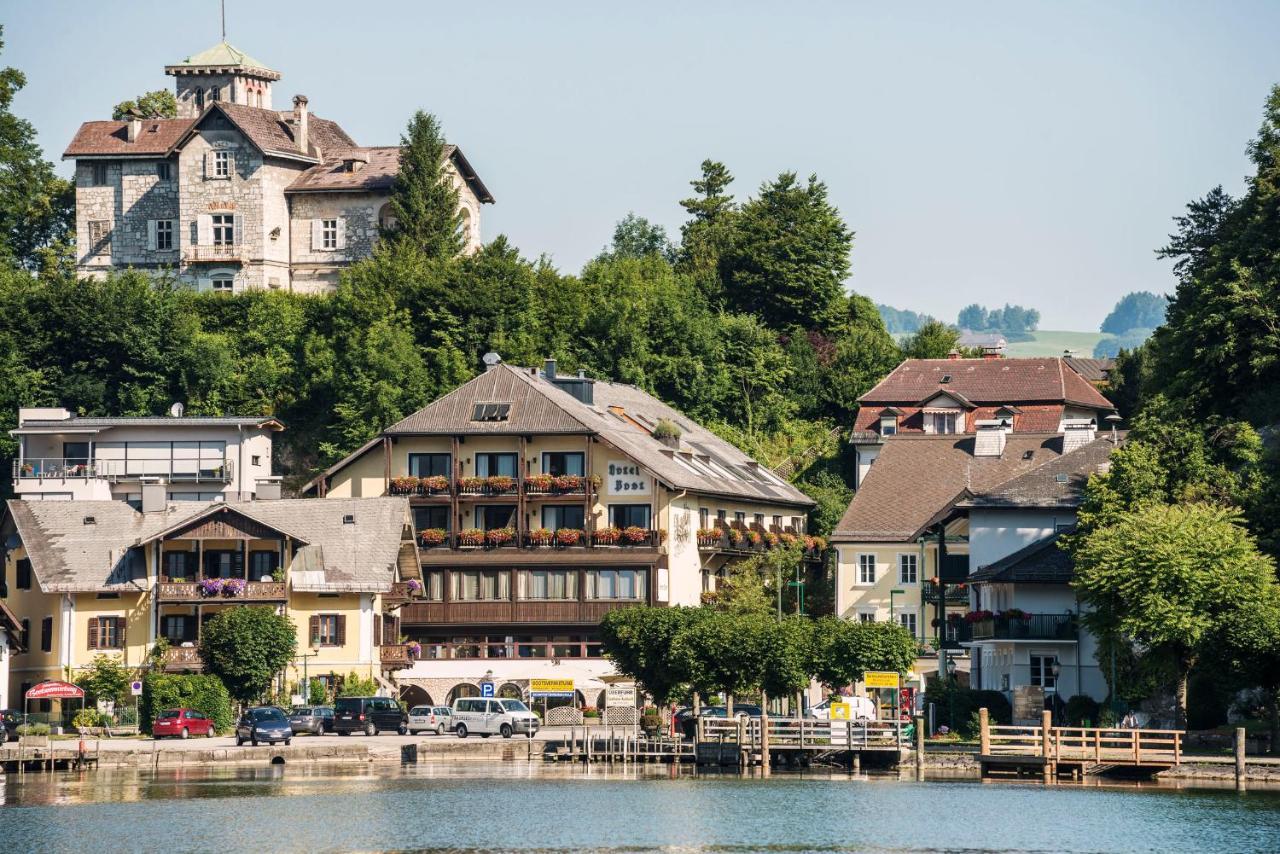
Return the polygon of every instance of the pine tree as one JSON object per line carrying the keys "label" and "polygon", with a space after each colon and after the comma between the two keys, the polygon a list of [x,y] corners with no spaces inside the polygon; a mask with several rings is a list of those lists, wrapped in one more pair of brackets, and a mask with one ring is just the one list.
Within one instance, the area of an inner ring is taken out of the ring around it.
{"label": "pine tree", "polygon": [[420,249],[429,257],[437,258],[457,255],[464,248],[463,217],[459,207],[459,192],[448,171],[445,160],[447,146],[442,128],[435,116],[420,110],[414,114],[401,141],[402,149],[400,167],[391,191],[390,202],[395,221],[387,236],[395,240],[408,242]]}
{"label": "pine tree", "polygon": [[720,260],[732,244],[733,228],[738,209],[731,194],[726,191],[734,178],[724,164],[708,159],[701,163],[701,178],[690,182],[697,195],[679,202],[692,217],[681,229],[682,243],[678,257],[679,270],[688,275],[714,308],[722,306],[724,299],[724,278]]}

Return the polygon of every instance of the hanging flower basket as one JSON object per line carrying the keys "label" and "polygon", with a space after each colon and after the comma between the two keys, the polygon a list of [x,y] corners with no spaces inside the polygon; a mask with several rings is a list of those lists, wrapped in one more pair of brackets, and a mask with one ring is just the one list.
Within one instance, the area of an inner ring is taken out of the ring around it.
{"label": "hanging flower basket", "polygon": [[557,545],[561,547],[570,547],[579,545],[582,539],[583,531],[576,529],[561,528],[556,530],[554,537]]}
{"label": "hanging flower basket", "polygon": [[429,548],[442,545],[447,540],[447,533],[444,529],[435,528],[431,529],[426,529],[420,532],[420,541],[423,547]]}
{"label": "hanging flower basket", "polygon": [[422,587],[421,583],[416,579],[409,579],[406,583],[406,585],[412,595],[416,595],[421,591]]}

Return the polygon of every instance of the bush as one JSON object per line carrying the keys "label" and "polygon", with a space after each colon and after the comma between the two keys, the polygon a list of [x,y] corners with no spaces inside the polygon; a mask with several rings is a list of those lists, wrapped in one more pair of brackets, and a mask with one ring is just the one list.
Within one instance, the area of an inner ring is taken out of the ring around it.
{"label": "bush", "polygon": [[17,731],[18,735],[49,735],[51,731],[49,723],[30,723],[28,724],[22,724],[18,726]]}
{"label": "bush", "polygon": [[[968,738],[978,735],[978,710],[984,707],[988,709],[991,724],[1010,724],[1012,720],[1012,707],[1002,692],[989,690],[975,690],[952,685],[946,682],[935,679],[928,683],[925,700],[935,705],[935,722],[939,725],[944,725]],[[954,722],[950,717],[954,708]]]}
{"label": "bush", "polygon": [[94,709],[85,708],[80,710],[75,716],[72,721],[72,725],[78,729],[82,729],[96,727],[103,725],[102,716]]}
{"label": "bush", "polygon": [[1068,725],[1073,726],[1080,726],[1089,725],[1098,726],[1100,706],[1093,698],[1086,695],[1076,695],[1069,698],[1066,703],[1065,712]]}
{"label": "bush", "polygon": [[151,673],[144,677],[140,726],[149,733],[156,714],[168,708],[190,708],[202,712],[213,721],[215,730],[221,732],[229,730],[235,724],[230,697],[221,679],[212,675],[187,675]]}
{"label": "bush", "polygon": [[343,679],[341,687],[337,693],[337,697],[360,697],[377,696],[379,687],[373,678],[365,678],[352,671]]}

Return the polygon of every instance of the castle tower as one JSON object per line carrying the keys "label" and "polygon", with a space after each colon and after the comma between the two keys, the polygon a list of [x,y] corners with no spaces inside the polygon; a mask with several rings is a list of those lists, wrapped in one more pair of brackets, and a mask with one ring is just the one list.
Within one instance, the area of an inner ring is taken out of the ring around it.
{"label": "castle tower", "polygon": [[272,107],[271,95],[272,83],[280,79],[281,75],[223,41],[209,49],[189,57],[179,63],[165,67],[165,73],[174,76],[179,117],[189,118],[198,115],[209,102],[218,100],[268,109]]}

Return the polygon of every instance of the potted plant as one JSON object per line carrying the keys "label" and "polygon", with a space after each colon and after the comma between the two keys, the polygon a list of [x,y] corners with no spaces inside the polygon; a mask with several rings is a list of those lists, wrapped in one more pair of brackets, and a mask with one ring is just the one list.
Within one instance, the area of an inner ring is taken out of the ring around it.
{"label": "potted plant", "polygon": [[596,545],[616,545],[620,539],[621,533],[617,527],[609,526],[595,531],[593,535],[593,543]]}
{"label": "potted plant", "polygon": [[419,479],[415,476],[398,476],[392,478],[390,482],[390,492],[394,495],[407,495],[415,493],[417,490]]}
{"label": "potted plant", "polygon": [[660,443],[671,448],[679,448],[682,432],[678,425],[666,418],[662,418],[656,424],[650,435]]}
{"label": "potted plant", "polygon": [[444,529],[436,528],[422,530],[419,535],[420,542],[424,548],[431,548],[442,545],[447,538],[447,533]]}
{"label": "potted plant", "polygon": [[221,593],[224,598],[236,598],[244,595],[247,587],[245,580],[232,578],[225,580],[221,589]]}
{"label": "potted plant", "polygon": [[497,547],[507,545],[511,543],[514,537],[514,530],[511,528],[496,528],[485,532],[485,540],[488,546],[493,547]]}
{"label": "potted plant", "polygon": [[719,544],[723,537],[723,531],[718,528],[701,528],[697,530],[697,536],[698,544],[702,546],[714,546]]}
{"label": "potted plant", "polygon": [[480,477],[468,476],[460,478],[459,483],[460,491],[466,493],[478,493],[483,490],[485,483],[485,479]]}
{"label": "potted plant", "polygon": [[582,713],[584,720],[594,720],[600,718],[600,713],[598,709],[591,707],[583,709]]}
{"label": "potted plant", "polygon": [[419,482],[420,488],[429,494],[439,494],[446,493],[449,488],[449,479],[442,475],[434,475],[421,478]]}
{"label": "potted plant", "polygon": [[992,612],[988,610],[973,610],[964,615],[965,621],[972,624],[990,620],[994,617]]}
{"label": "potted plant", "polygon": [[515,487],[516,482],[512,477],[499,475],[488,477],[485,482],[488,492],[492,494],[503,494],[511,492]]}
{"label": "potted plant", "polygon": [[222,590],[224,581],[220,578],[208,578],[200,581],[198,585],[198,590],[201,596],[205,598],[213,598],[218,596]]}
{"label": "potted plant", "polygon": [[593,474],[588,477],[586,481],[590,483],[593,491],[597,490],[603,485],[603,479],[601,475],[597,474]]}
{"label": "potted plant", "polygon": [[553,538],[553,534],[549,529],[543,528],[538,528],[528,531],[528,541],[530,545],[537,546],[547,546],[551,545]]}
{"label": "potted plant", "polygon": [[285,581],[285,571],[283,567],[278,567],[271,571],[271,581],[278,583]]}
{"label": "potted plant", "polygon": [[577,529],[561,528],[555,531],[555,541],[557,546],[564,547],[570,547],[579,545],[582,538],[583,532]]}
{"label": "potted plant", "polygon": [[751,547],[758,547],[762,541],[762,536],[760,532],[755,530],[749,530],[745,532],[746,540]]}
{"label": "potted plant", "polygon": [[583,478],[575,475],[562,475],[554,478],[554,488],[556,492],[564,493],[582,492]]}
{"label": "potted plant", "polygon": [[417,579],[408,579],[406,584],[411,596],[416,596],[422,591],[422,583]]}
{"label": "potted plant", "polygon": [[765,542],[771,548],[779,545],[780,539],[779,535],[771,531],[763,533],[762,535]]}
{"label": "potted plant", "polygon": [[652,736],[660,730],[662,724],[661,715],[657,707],[653,706],[647,706],[642,710],[641,721],[641,727],[643,731]]}
{"label": "potted plant", "polygon": [[556,480],[551,474],[533,474],[524,479],[527,492],[540,493],[548,493],[552,491]]}
{"label": "potted plant", "polygon": [[777,535],[781,543],[786,546],[791,546],[796,544],[798,540],[795,534],[788,532],[782,532],[784,533]]}
{"label": "potted plant", "polygon": [[621,540],[624,544],[633,545],[641,544],[647,542],[649,538],[649,532],[645,529],[638,526],[629,526],[622,530],[620,536]]}
{"label": "potted plant", "polygon": [[471,547],[477,547],[483,545],[485,540],[485,531],[475,528],[470,528],[462,531],[459,535],[459,546],[464,548]]}
{"label": "potted plant", "polygon": [[421,656],[422,650],[421,644],[417,642],[409,642],[406,646],[407,653],[410,659],[416,660]]}

